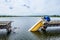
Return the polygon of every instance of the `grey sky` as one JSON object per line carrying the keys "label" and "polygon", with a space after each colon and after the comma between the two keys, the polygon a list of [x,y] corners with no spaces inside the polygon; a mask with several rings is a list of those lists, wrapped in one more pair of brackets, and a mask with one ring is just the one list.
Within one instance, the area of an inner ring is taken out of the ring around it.
{"label": "grey sky", "polygon": [[0,15],[47,15],[45,14],[49,15],[53,14],[52,15],[56,14],[59,15],[60,13],[60,0],[0,0]]}

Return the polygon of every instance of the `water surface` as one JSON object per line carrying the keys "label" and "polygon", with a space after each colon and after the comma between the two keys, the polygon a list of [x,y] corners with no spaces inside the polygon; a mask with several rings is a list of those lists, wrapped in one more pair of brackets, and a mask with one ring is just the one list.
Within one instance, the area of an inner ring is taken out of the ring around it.
{"label": "water surface", "polygon": [[[28,29],[32,27],[36,22],[40,20],[40,17],[3,17],[5,18],[0,18],[0,21],[13,21],[11,27],[12,25],[12,31],[10,35],[6,35],[6,33],[7,33],[5,29],[3,30],[0,29],[0,40],[60,40],[60,27],[55,26],[57,27],[55,27],[51,26],[53,27],[49,27],[45,30],[48,31],[46,33],[38,31],[36,32],[29,32]],[[57,20],[55,19],[60,20],[60,18],[50,18],[53,20]]]}

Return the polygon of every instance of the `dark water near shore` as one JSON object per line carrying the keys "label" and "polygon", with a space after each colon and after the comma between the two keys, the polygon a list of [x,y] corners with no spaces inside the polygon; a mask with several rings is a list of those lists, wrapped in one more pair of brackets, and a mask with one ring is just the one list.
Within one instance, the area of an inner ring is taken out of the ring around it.
{"label": "dark water near shore", "polygon": [[[7,18],[3,17],[5,18],[0,18],[0,21],[13,21],[11,27],[12,25],[12,31],[10,35],[5,34],[7,33],[5,29],[3,30],[0,29],[0,40],[60,40],[60,27],[56,26],[56,27],[51,26],[53,27],[49,27],[45,30],[48,32],[44,32],[46,33],[40,31],[34,32],[29,32],[28,29],[32,27],[39,19],[40,21],[40,17],[5,17]],[[60,18],[50,18],[53,20],[57,19],[60,20]]]}

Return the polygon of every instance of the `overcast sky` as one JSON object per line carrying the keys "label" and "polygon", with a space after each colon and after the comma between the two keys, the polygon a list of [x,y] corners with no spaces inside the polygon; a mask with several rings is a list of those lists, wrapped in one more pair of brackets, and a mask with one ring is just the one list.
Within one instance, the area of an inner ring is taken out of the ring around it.
{"label": "overcast sky", "polygon": [[60,0],[0,0],[0,15],[55,15],[53,14],[59,15],[60,13]]}

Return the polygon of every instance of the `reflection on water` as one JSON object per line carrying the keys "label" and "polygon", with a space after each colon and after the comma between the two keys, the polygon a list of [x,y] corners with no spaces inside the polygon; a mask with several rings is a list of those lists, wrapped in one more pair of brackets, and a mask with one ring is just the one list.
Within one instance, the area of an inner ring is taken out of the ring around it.
{"label": "reflection on water", "polygon": [[[40,30],[36,32],[29,32],[28,29],[32,27],[39,19],[40,21],[40,17],[9,17],[5,18],[0,18],[0,21],[3,21],[1,20],[6,21],[13,21],[11,27],[12,25],[12,31],[10,35],[7,35],[7,34],[6,30],[1,31],[0,29],[0,40],[60,40],[60,26],[59,28],[57,27],[48,27],[46,30],[46,32],[43,32]],[[57,19],[60,20],[60,18]],[[53,18],[56,19],[58,18]]]}
{"label": "reflection on water", "polygon": [[38,38],[38,40],[60,40],[60,33],[50,33],[44,32],[42,33],[38,31],[39,32],[32,32],[32,34],[35,35],[33,36]]}
{"label": "reflection on water", "polygon": [[6,31],[0,31],[0,40],[8,40],[9,34],[8,36]]}

